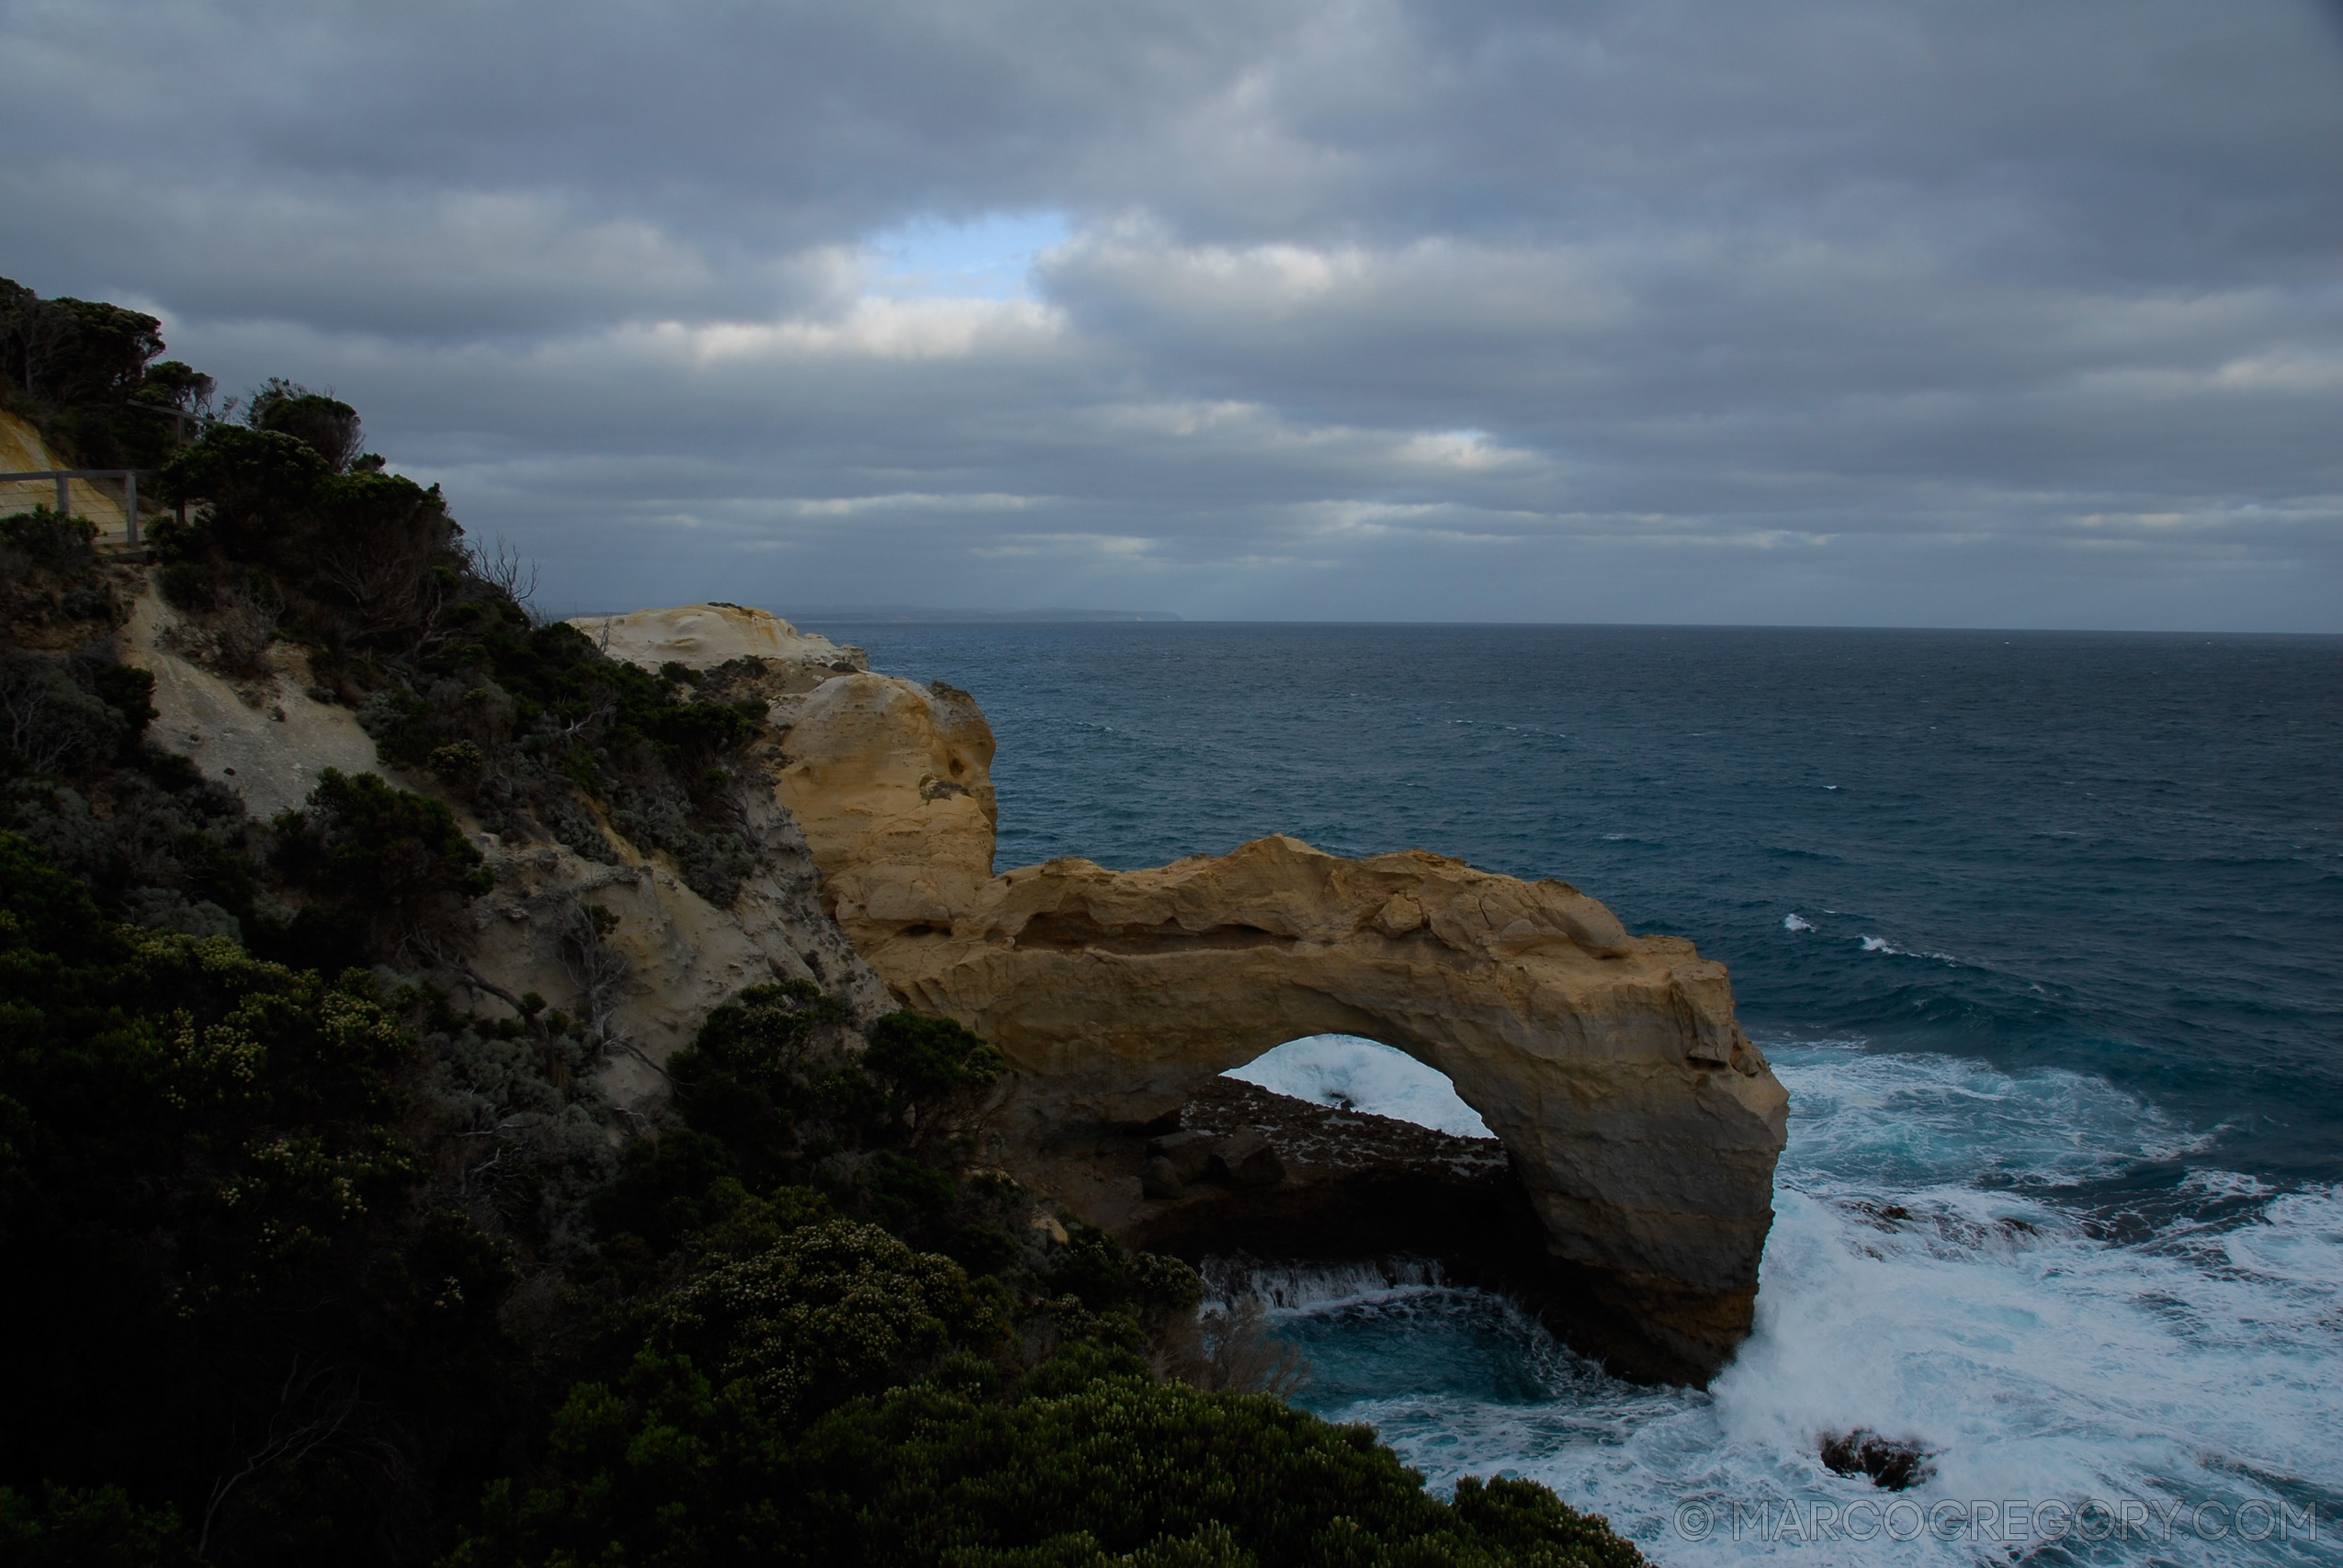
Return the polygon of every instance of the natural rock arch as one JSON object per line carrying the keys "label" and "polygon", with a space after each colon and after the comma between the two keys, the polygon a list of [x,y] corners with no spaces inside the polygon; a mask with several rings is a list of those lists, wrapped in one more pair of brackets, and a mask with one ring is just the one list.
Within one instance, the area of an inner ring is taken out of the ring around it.
{"label": "natural rock arch", "polygon": [[1783,1145],[1787,1097],[1735,1021],[1725,970],[1679,938],[1629,938],[1599,903],[1557,882],[1522,883],[1419,851],[1351,862],[1276,837],[1154,870],[1116,873],[1077,860],[1013,871],[981,886],[946,930],[849,930],[880,975],[911,1005],[961,1019],[998,1046],[1021,1077],[1002,1116],[1010,1139],[1038,1144],[1099,1123],[1143,1123],[1177,1109],[1215,1077],[1301,1034],[1349,1033],[1391,1043],[1444,1075],[1504,1144],[1548,1234],[1554,1258],[1618,1314],[1634,1318],[1662,1359],[1712,1371],[1747,1332],[1771,1210],[1772,1168]]}

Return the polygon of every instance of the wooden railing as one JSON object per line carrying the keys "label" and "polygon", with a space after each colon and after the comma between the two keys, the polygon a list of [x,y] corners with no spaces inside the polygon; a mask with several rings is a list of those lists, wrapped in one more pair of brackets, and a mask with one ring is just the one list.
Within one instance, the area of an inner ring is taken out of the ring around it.
{"label": "wooden railing", "polygon": [[128,549],[140,548],[137,491],[139,478],[158,473],[159,469],[49,469],[0,473],[0,482],[53,481],[56,493],[56,511],[61,518],[72,515],[69,480],[119,480],[124,490],[123,510]]}

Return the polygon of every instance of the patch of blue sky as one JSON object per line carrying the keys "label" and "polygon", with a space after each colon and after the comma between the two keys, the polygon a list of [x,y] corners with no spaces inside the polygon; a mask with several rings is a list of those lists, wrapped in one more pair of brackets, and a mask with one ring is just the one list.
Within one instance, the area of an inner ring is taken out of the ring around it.
{"label": "patch of blue sky", "polygon": [[1068,240],[1071,231],[1065,215],[1055,210],[1025,213],[994,213],[959,223],[934,218],[919,218],[874,234],[867,243],[884,268],[874,283],[876,292],[900,297],[1010,299],[1032,298],[1031,276],[1036,259],[1045,251]]}

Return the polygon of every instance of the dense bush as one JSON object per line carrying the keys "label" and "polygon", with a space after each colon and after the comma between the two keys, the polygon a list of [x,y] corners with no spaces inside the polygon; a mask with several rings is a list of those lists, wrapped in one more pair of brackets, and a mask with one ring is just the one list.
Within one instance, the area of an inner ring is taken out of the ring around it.
{"label": "dense bush", "polygon": [[250,399],[246,419],[254,428],[295,436],[317,453],[333,473],[346,472],[359,456],[363,430],[357,409],[326,394],[319,394],[279,378],[273,378]]}
{"label": "dense bush", "polygon": [[187,406],[209,392],[208,382],[179,364],[149,365],[164,350],[157,318],[108,303],[63,298],[46,299],[10,280],[0,278],[0,400],[31,420],[77,467],[156,467],[171,450],[172,422],[130,408],[133,400]]}
{"label": "dense bush", "polygon": [[843,1010],[809,981],[753,987],[709,1014],[692,1046],[672,1056],[666,1068],[683,1125],[657,1140],[628,1147],[622,1179],[596,1201],[596,1213],[619,1258],[662,1256],[696,1232],[717,1226],[744,1201],[786,1188],[818,1188],[834,1203],[985,1271],[1018,1249],[982,1225],[949,1175],[912,1152],[922,1145],[922,1124],[960,1093],[991,1082],[1000,1059],[979,1037],[953,1021],[899,1012],[876,1022],[860,1055],[846,1049]]}
{"label": "dense bush", "polygon": [[746,1383],[767,1416],[785,1423],[809,1418],[853,1396],[906,1382],[950,1350],[989,1352],[1011,1332],[1005,1292],[974,1291],[961,1269],[944,1258],[918,1253],[878,1227],[835,1220],[794,1229],[750,1258],[724,1262],[699,1275],[667,1298],[654,1319],[651,1344],[662,1354],[689,1356],[724,1382]]}
{"label": "dense bush", "polygon": [[32,563],[53,570],[72,570],[87,565],[91,558],[91,546],[96,533],[95,525],[82,518],[62,514],[44,505],[30,512],[0,518],[0,545],[20,554]]}
{"label": "dense bush", "polygon": [[1264,1395],[1223,1395],[1153,1382],[1126,1359],[1090,1351],[1068,1358],[1070,1389],[1002,1403],[990,1396],[982,1367],[964,1358],[922,1382],[841,1409],[797,1434],[769,1418],[748,1382],[718,1382],[685,1359],[646,1352],[620,1381],[581,1386],[557,1418],[549,1484],[492,1488],[481,1529],[454,1556],[462,1568],[550,1568],[554,1564],[643,1561],[682,1567],[837,1564],[1098,1568],[1131,1563],[1390,1568],[1493,1568],[1504,1564],[1628,1568],[1642,1562],[1635,1549],[1529,1482],[1460,1483],[1453,1503],[1432,1498],[1366,1427],[1334,1427]]}
{"label": "dense bush", "polygon": [[481,867],[483,856],[466,839],[449,808],[441,801],[394,787],[371,772],[350,777],[331,767],[323,772],[306,809],[278,818],[277,863],[294,882],[315,892],[322,907],[365,931],[369,947],[390,951],[454,920],[464,900],[487,891],[493,881]]}
{"label": "dense bush", "polygon": [[0,1485],[0,1561],[26,1568],[160,1568],[187,1562],[185,1531],[175,1511],[140,1509],[119,1486],[68,1488],[51,1483],[26,1495]]}
{"label": "dense bush", "polygon": [[493,1406],[504,1348],[496,1316],[512,1275],[504,1251],[458,1215],[416,1204],[425,1174],[418,1147],[402,1130],[415,1043],[362,972],[332,982],[254,959],[232,941],[111,926],[78,885],[17,836],[0,834],[0,1369],[10,1416],[0,1427],[0,1477],[175,1501],[195,1545],[231,1538],[243,1556],[271,1557],[345,1540],[422,1551],[432,1508],[416,1488],[434,1462],[413,1448],[419,1428],[460,1444]]}
{"label": "dense bush", "polygon": [[0,646],[0,777],[15,773],[45,775],[96,767],[111,761],[132,732],[124,711],[77,682],[60,662]]}

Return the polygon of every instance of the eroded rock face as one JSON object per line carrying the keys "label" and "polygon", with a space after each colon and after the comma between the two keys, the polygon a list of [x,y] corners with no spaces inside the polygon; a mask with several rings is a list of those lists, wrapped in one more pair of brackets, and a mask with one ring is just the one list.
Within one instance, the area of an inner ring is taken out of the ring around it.
{"label": "eroded rock face", "polygon": [[[546,995],[606,1034],[615,1046],[601,1070],[604,1088],[622,1106],[645,1107],[665,1095],[662,1064],[694,1038],[708,1012],[749,986],[792,978],[811,978],[847,1006],[851,1022],[861,1028],[894,1009],[893,997],[819,908],[813,863],[787,814],[767,800],[747,802],[741,829],[751,840],[757,865],[729,908],[718,908],[684,884],[672,866],[619,842],[615,864],[588,861],[551,841],[517,842],[475,833],[496,886],[471,906],[478,936],[470,960],[472,970],[507,992]],[[580,911],[595,904],[619,917],[607,937],[597,941]],[[492,1017],[502,1010],[492,995],[475,1000]]]}
{"label": "eroded rock face", "polygon": [[266,649],[266,671],[243,680],[232,680],[185,657],[174,647],[188,636],[186,620],[149,588],[135,600],[121,638],[124,661],[150,670],[156,681],[151,702],[157,711],[149,739],[190,759],[203,773],[242,797],[249,813],[265,819],[300,807],[328,767],[353,774],[379,768],[375,745],[348,708],[317,702],[311,694],[306,653],[294,645],[278,643]]}
{"label": "eroded rock face", "polygon": [[[605,1088],[620,1105],[647,1108],[666,1094],[660,1065],[694,1037],[708,1011],[752,984],[810,977],[844,1003],[857,1026],[893,1010],[893,997],[821,908],[817,865],[789,813],[759,791],[741,799],[739,827],[757,863],[730,907],[719,908],[685,886],[665,856],[647,855],[614,836],[610,862],[588,861],[549,839],[488,835],[457,800],[451,802],[495,883],[470,909],[478,936],[465,958],[470,976],[515,997],[535,991],[604,1032],[613,1047],[600,1069]],[[381,773],[402,786],[438,792],[436,781],[386,765],[350,708],[312,699],[302,651],[283,642],[267,649],[268,670],[232,681],[175,650],[185,621],[144,583],[122,635],[122,657],[156,675],[151,738],[243,796],[248,810],[263,818],[302,806],[324,769]],[[619,917],[606,939],[594,939],[579,912],[592,903]],[[470,999],[491,1017],[506,1010],[492,992],[474,985]],[[645,655],[673,653],[673,645],[643,640]],[[710,664],[726,662],[720,645],[702,648]],[[845,663],[842,651],[825,639],[807,639]],[[438,975],[452,988],[470,984],[462,975]]]}
{"label": "eroded rock face", "polygon": [[947,929],[958,912],[972,907],[991,877],[997,808],[989,773],[995,743],[988,724],[969,695],[940,682],[930,688],[892,675],[856,673],[829,679],[810,693],[773,703],[771,718],[784,728],[785,766],[775,784],[775,798],[791,810],[822,874],[824,905],[850,930],[894,933],[930,925]]}

